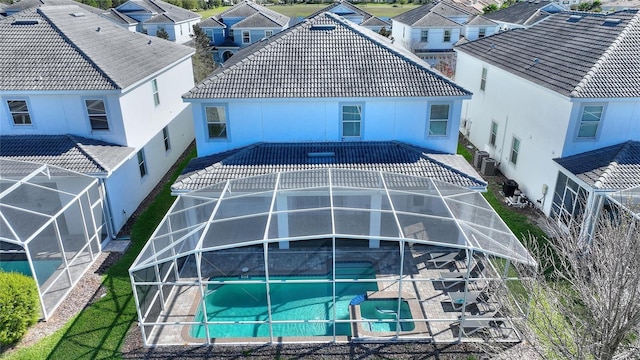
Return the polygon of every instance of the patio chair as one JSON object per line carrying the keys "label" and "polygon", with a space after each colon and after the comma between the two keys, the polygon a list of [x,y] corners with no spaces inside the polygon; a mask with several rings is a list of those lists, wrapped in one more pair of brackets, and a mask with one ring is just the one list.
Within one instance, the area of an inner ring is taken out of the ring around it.
{"label": "patio chair", "polygon": [[468,291],[466,294],[466,300],[465,297],[465,292],[449,292],[448,295],[454,310],[458,311],[467,306],[478,303],[480,300],[481,302],[484,295],[482,291]]}
{"label": "patio chair", "polygon": [[434,264],[435,268],[439,269],[444,267],[455,261],[464,259],[464,257],[460,256],[460,252],[459,251],[455,252],[435,252],[429,253],[430,259],[426,262]]}
{"label": "patio chair", "polygon": [[[470,336],[477,332],[487,330],[493,328],[501,328],[499,321],[494,320],[494,316],[499,312],[496,310],[482,315],[472,315],[461,317],[459,325],[460,330],[464,336]],[[515,330],[512,328],[508,328],[504,328],[509,331],[505,333],[503,330],[502,332],[502,337],[507,337]],[[470,331],[465,330],[470,328]]]}
{"label": "patio chair", "polygon": [[[483,263],[480,261],[472,268],[471,272],[464,271],[442,272],[440,273],[440,277],[442,280],[443,286],[445,289],[449,289],[463,282],[464,282],[465,277],[479,278],[484,275],[485,267]],[[446,284],[449,283],[449,285]]]}

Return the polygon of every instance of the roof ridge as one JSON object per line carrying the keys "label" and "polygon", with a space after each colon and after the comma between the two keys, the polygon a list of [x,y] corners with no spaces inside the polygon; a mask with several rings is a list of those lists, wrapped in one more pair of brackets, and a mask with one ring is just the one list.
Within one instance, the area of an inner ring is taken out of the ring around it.
{"label": "roof ridge", "polygon": [[635,26],[640,26],[640,12],[638,12],[628,23],[616,38],[604,52],[578,84],[575,86],[573,91],[571,91],[570,96],[573,97],[577,96],[589,83],[598,72],[599,70],[607,61],[611,57],[613,52],[619,47],[622,42],[626,38],[630,31],[629,29]]}
{"label": "roof ridge", "polygon": [[329,12],[324,13],[347,27],[360,36],[362,36],[378,45],[383,47],[394,54],[400,57],[411,64],[438,77],[442,80],[467,93],[468,91],[439,73],[425,62],[416,57],[417,58],[412,58],[396,47],[385,43],[376,37],[364,33],[361,29],[365,29],[358,26],[359,25],[353,26],[348,23],[354,24],[343,18]]}
{"label": "roof ridge", "polygon": [[[43,6],[36,10],[39,15],[44,18],[51,27],[74,49],[88,62],[92,65],[92,67],[104,77],[113,87],[117,89],[121,89],[114,79],[113,79],[102,69],[81,49],[48,17],[42,10],[47,8],[47,6]],[[56,8],[61,8],[65,7],[72,8],[81,8],[76,5],[64,5],[60,6],[56,6]]]}
{"label": "roof ridge", "polygon": [[76,148],[92,162],[104,172],[108,172],[107,167],[98,159],[87,149],[84,146],[74,135],[70,134],[66,134],[64,135],[74,143]]}

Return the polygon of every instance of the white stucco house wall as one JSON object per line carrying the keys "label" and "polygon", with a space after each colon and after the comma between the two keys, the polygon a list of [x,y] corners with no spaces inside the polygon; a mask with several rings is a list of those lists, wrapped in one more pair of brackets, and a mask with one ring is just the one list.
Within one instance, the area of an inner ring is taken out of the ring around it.
{"label": "white stucco house wall", "polygon": [[[331,13],[323,13],[305,21],[267,40],[248,47],[230,59],[207,79],[183,96],[185,102],[192,104],[198,156],[205,156],[241,147],[258,142],[299,142],[320,141],[327,142],[396,140],[450,154],[456,153],[459,121],[463,100],[470,98],[470,93],[431,70],[427,65],[411,54],[399,50],[383,37]],[[304,62],[298,57],[304,52]]]}
{"label": "white stucco house wall", "polygon": [[[596,192],[622,190],[608,187],[605,172],[601,173],[603,179],[587,182],[578,175],[593,166],[606,168],[602,163],[585,161],[581,170],[572,165],[566,168],[560,164],[576,162],[563,160],[578,155],[640,139],[640,46],[637,36],[640,32],[640,16],[636,9],[609,14],[558,13],[529,28],[513,30],[455,47],[458,57],[456,80],[458,84],[474,92],[474,97],[463,106],[461,131],[477,148],[488,152],[498,163],[503,174],[517,182],[520,188],[545,214],[564,219],[579,215],[584,202],[591,203]],[[614,163],[616,156],[609,156],[609,161]]]}
{"label": "white stucco house wall", "polygon": [[469,41],[488,36],[498,32],[499,28],[498,24],[480,15],[478,11],[473,8],[445,0],[423,5],[392,18],[392,37],[396,43],[414,53],[432,66],[438,65],[448,67],[452,72],[455,68],[455,54],[453,50],[454,45],[462,41]]}
{"label": "white stucco house wall", "polygon": [[[193,87],[191,59],[193,49],[161,39],[151,39],[147,36],[125,30],[98,15],[81,11],[80,6],[46,6],[24,11],[0,21],[0,47],[11,50],[2,52],[0,63],[0,157],[45,162],[98,177],[105,194],[110,236],[114,236],[194,138],[191,108],[181,100],[181,95]],[[94,165],[90,170],[82,164],[88,161]],[[16,145],[26,142],[34,145],[29,147]]]}

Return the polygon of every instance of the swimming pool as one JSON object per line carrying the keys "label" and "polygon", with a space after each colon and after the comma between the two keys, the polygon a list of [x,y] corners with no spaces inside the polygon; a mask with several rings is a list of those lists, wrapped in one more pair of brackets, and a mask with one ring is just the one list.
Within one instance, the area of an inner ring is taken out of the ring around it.
{"label": "swimming pool", "polygon": [[[398,303],[396,299],[368,299],[360,304],[360,310],[362,319],[373,320],[365,323],[365,329],[372,332],[396,332],[397,328],[397,321],[387,322],[383,322],[378,320],[396,320],[397,308]],[[403,300],[400,306],[400,319],[412,319],[410,308],[408,302]],[[415,329],[415,324],[412,322],[400,321],[400,331],[411,331]]]}
{"label": "swimming pool", "polygon": [[[43,285],[48,279],[57,269],[62,264],[62,260],[34,260],[33,264],[38,276],[39,285]],[[32,276],[31,268],[30,268],[28,260],[7,260],[0,258],[0,270],[7,272],[17,272],[28,276]]]}
{"label": "swimming pool", "polygon": [[[334,309],[332,283],[306,283],[270,282],[272,317],[273,321],[298,321],[294,323],[273,323],[273,336],[333,336],[334,324],[307,322],[311,320],[333,320]],[[269,332],[266,287],[264,283],[259,284],[213,284],[209,286],[205,300],[207,312],[207,321],[263,321],[266,323],[254,324],[207,324],[211,338],[228,338],[269,337]],[[350,320],[349,303],[356,295],[365,294],[369,291],[378,291],[377,282],[363,282],[361,283],[335,283],[336,297],[335,311],[337,320]],[[355,263],[351,265],[342,264],[336,267],[336,279],[375,279],[375,272],[370,263]],[[334,328],[337,336],[351,336],[351,323],[336,323]],[[191,325],[189,336],[196,338],[206,338],[205,324]],[[272,277],[271,280],[328,280],[329,276],[299,276],[297,277]],[[197,309],[194,321],[201,322],[205,319],[201,305]],[[252,280],[265,278],[252,277]]]}

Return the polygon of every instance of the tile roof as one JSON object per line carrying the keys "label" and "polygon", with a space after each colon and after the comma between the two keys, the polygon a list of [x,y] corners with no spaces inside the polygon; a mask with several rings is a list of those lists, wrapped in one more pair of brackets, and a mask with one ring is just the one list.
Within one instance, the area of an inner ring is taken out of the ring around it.
{"label": "tile roof", "polygon": [[[358,7],[345,0],[341,0],[335,2],[332,4],[306,17],[311,18],[316,16],[325,12],[332,12],[336,14],[341,16],[346,15],[357,14],[363,16],[363,21],[374,17],[373,15]],[[338,7],[345,8],[352,12],[350,14],[344,13],[339,13],[332,11]]]}
{"label": "tile roof", "polygon": [[367,29],[354,24],[332,13],[325,13],[300,23],[265,40],[253,44],[238,52],[208,78],[182,97],[186,99],[209,98],[323,98],[350,97],[414,97],[471,96],[469,92],[431,70],[428,65],[413,54],[393,46],[389,40]]}
{"label": "tile roof", "polygon": [[[178,23],[190,20],[199,19],[202,15],[160,0],[128,0],[142,7],[143,7],[156,16],[154,16],[143,22],[156,23],[165,23],[169,22],[172,23]],[[158,18],[161,14],[165,17]]]}
{"label": "tile roof", "polygon": [[640,97],[640,13],[636,10],[625,10],[610,14],[576,13],[564,12],[552,15],[544,21],[526,29],[515,29],[457,46],[457,50],[468,54],[511,73],[569,97],[584,98],[617,98]]}
{"label": "tile roof", "polygon": [[116,23],[121,24],[130,25],[134,25],[138,23],[138,21],[125,14],[120,12],[113,8],[108,10],[108,11],[101,14],[103,17],[107,18]]}
{"label": "tile roof", "polygon": [[[172,191],[180,192],[193,190],[228,180],[282,171],[293,171],[324,168],[338,168],[383,171],[432,178],[470,188],[484,189],[487,185],[472,167],[460,155],[442,154],[399,142],[322,142],[320,143],[260,143],[226,152],[192,160],[183,173],[172,186]],[[308,157],[308,153],[315,153],[319,156]],[[327,155],[333,152],[333,156]]]}
{"label": "tile roof", "polygon": [[[433,13],[444,17],[471,16],[478,14],[478,12],[471,9],[462,8],[459,4],[455,4],[447,1],[439,1],[437,2],[429,3],[413,9],[394,17],[391,19],[401,23],[412,26],[429,26],[428,19],[424,18]],[[437,18],[433,17],[431,18],[435,19]]]}
{"label": "tile roof", "polygon": [[258,13],[262,14],[275,22],[281,26],[285,26],[290,22],[290,18],[284,15],[257,4],[254,2],[249,0],[245,0],[240,2],[229,9],[213,17],[224,22],[224,19],[228,17],[246,18]]}
{"label": "tile roof", "polygon": [[278,28],[284,26],[279,23],[273,18],[262,13],[256,13],[247,17],[236,23],[231,26],[233,28]]}
{"label": "tile roof", "polygon": [[628,141],[623,143],[567,157],[554,159],[559,164],[583,181],[594,188],[608,190],[623,190],[635,187],[640,186],[640,141]]}
{"label": "tile roof", "polygon": [[134,148],[112,144],[101,141],[73,135],[24,135],[12,136],[2,135],[0,139],[0,158],[4,158],[48,164],[61,167],[70,170],[87,174],[105,174],[115,169],[134,152]]}
{"label": "tile roof", "polygon": [[31,91],[46,90],[100,90],[123,89],[162,70],[168,66],[182,60],[187,59],[195,52],[191,48],[160,39],[151,39],[143,34],[130,32],[97,15],[83,11],[79,6],[45,6],[35,9],[26,10],[0,21],[0,90],[27,90]]}
{"label": "tile roof", "polygon": [[[490,19],[502,22],[514,24],[527,25],[535,18],[537,22],[550,14],[540,9],[554,3],[550,1],[542,0],[540,1],[523,1],[517,2],[510,6],[488,14],[483,15]],[[540,17],[541,12],[545,17]]]}

